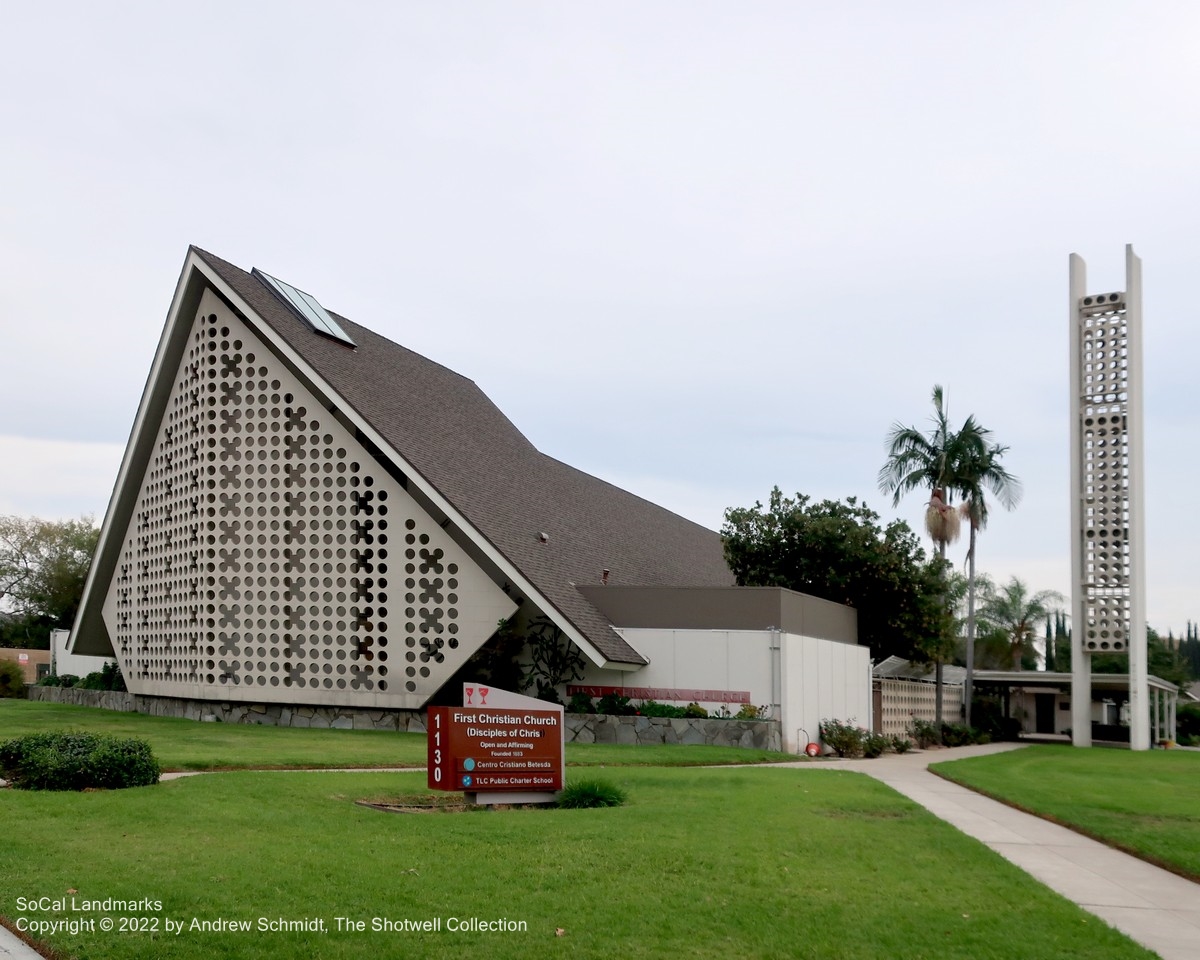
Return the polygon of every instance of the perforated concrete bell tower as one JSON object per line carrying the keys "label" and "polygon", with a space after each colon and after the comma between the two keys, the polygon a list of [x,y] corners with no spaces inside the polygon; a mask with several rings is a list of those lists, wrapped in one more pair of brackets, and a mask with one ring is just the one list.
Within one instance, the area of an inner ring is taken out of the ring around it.
{"label": "perforated concrete bell tower", "polygon": [[1092,745],[1091,667],[1093,654],[1120,654],[1129,656],[1131,749],[1144,750],[1150,748],[1145,592],[1144,488],[1142,413],[1141,294],[1141,260],[1126,246],[1126,282],[1124,292],[1087,293],[1085,262],[1076,254],[1070,256],[1070,339],[1072,594],[1072,732],[1075,746]]}

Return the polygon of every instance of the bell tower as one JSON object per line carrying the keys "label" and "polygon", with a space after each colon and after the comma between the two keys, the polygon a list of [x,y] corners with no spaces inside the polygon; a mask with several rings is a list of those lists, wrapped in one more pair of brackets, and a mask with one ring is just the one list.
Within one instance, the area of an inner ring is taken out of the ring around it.
{"label": "bell tower", "polygon": [[1130,747],[1136,751],[1150,748],[1148,666],[1145,601],[1145,565],[1141,261],[1127,244],[1125,291],[1088,294],[1085,263],[1076,253],[1070,256],[1071,525],[1072,535],[1072,725],[1074,746],[1092,746],[1092,654],[1126,654],[1129,662]]}

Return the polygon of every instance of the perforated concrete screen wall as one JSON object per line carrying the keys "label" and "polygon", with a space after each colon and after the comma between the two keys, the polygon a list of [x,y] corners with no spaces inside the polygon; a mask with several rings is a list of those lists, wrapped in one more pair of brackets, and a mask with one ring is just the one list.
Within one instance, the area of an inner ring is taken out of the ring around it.
{"label": "perforated concrete screen wall", "polygon": [[211,292],[205,292],[178,369],[104,605],[104,618],[128,686],[135,693],[177,697],[399,708],[419,708],[485,641],[516,606],[254,333]]}
{"label": "perforated concrete screen wall", "polygon": [[1081,380],[1083,391],[1081,410],[1083,522],[1083,558],[1085,585],[1085,649],[1097,652],[1125,652],[1128,642],[1130,625],[1130,456],[1127,423],[1129,359],[1125,295],[1114,293],[1085,297],[1080,304]]}

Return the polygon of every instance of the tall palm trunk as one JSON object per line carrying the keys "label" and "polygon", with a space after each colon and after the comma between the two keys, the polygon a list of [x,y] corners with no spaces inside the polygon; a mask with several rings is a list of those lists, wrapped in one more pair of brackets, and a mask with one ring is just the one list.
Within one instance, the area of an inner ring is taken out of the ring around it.
{"label": "tall palm trunk", "polygon": [[964,687],[965,709],[965,725],[971,728],[971,715],[973,695],[973,678],[976,631],[975,614],[975,563],[976,529],[975,524],[971,522],[968,561],[968,606],[966,656],[966,671]]}
{"label": "tall palm trunk", "polygon": [[[939,652],[935,662],[935,721],[937,733],[937,742],[941,745],[942,739],[943,709],[943,662]],[[938,545],[939,559],[944,562],[945,558],[946,543],[939,540]]]}

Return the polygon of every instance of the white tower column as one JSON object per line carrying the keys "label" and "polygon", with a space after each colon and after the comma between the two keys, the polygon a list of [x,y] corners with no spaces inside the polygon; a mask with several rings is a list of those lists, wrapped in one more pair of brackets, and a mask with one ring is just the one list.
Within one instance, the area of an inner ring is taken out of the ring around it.
{"label": "white tower column", "polygon": [[1148,694],[1144,566],[1145,562],[1141,328],[1141,260],[1126,246],[1126,291],[1091,295],[1086,293],[1086,266],[1074,253],[1070,258],[1072,609],[1072,707],[1073,741],[1076,746],[1091,746],[1091,655],[1099,653],[1128,654],[1130,682],[1130,746],[1136,750],[1150,749],[1151,705]]}

